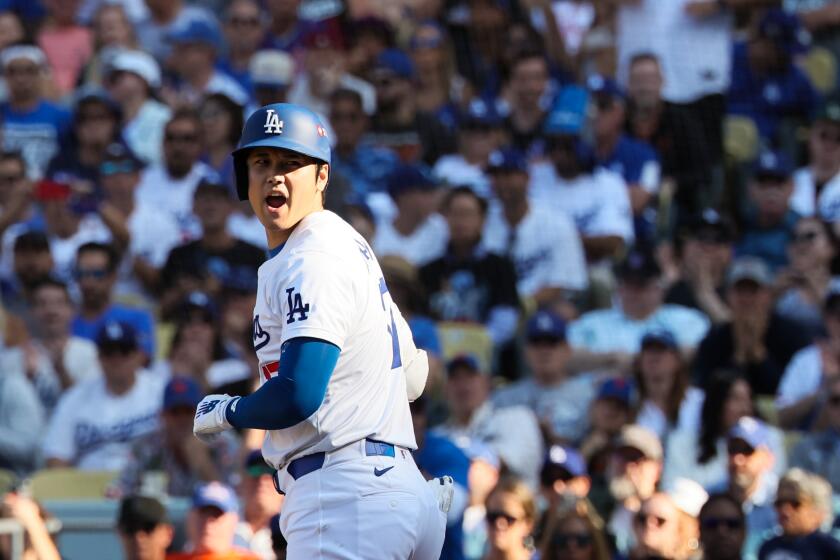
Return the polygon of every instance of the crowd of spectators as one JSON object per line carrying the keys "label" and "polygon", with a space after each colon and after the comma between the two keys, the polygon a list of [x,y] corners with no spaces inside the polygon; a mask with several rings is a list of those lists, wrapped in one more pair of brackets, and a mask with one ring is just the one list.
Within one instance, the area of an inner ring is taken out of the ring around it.
{"label": "crowd of spectators", "polygon": [[[392,295],[431,361],[425,396],[412,403],[418,465],[426,477],[449,475],[457,482],[442,557],[446,560],[840,559],[834,521],[840,478],[840,6],[837,0],[104,0],[0,0],[0,469],[18,479],[0,509],[26,529],[26,558],[53,560],[61,555],[44,522],[50,513],[27,496],[27,478],[51,468],[113,473],[102,500],[119,500],[117,527],[127,559],[286,558],[277,520],[284,502],[260,453],[260,432],[226,433],[209,447],[192,436],[194,406],[208,393],[248,394],[259,384],[260,366],[253,351],[267,336],[252,318],[259,267],[267,258],[263,227],[236,195],[232,157],[244,120],[258,106],[279,102],[303,103],[321,115],[333,146],[326,205],[360,231],[377,253]],[[166,511],[170,498],[193,504],[182,527]],[[0,559],[10,555],[10,541],[0,534]]]}

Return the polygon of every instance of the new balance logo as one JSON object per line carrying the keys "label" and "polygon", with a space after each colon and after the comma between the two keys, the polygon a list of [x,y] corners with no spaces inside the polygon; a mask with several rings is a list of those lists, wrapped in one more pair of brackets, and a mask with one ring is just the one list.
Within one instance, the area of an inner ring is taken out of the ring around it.
{"label": "new balance logo", "polygon": [[374,474],[376,477],[380,477],[395,467],[391,466],[383,469],[374,468]]}
{"label": "new balance logo", "polygon": [[197,408],[196,417],[204,415],[214,410],[218,403],[222,401],[218,399],[214,400],[210,400],[203,403]]}
{"label": "new balance logo", "polygon": [[287,298],[287,305],[289,310],[287,314],[287,324],[293,323],[297,320],[302,321],[308,319],[308,313],[310,308],[309,304],[303,304],[300,293],[295,293],[295,288],[286,288]]}
{"label": "new balance logo", "polygon": [[264,130],[266,134],[282,134],[284,122],[279,119],[279,116],[274,109],[268,109],[266,112],[266,118],[264,126]]}

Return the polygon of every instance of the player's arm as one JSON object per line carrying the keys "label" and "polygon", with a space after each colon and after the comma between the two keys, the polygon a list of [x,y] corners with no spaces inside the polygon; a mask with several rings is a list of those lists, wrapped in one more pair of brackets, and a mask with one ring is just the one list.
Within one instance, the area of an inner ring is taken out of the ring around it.
{"label": "player's arm", "polygon": [[412,333],[409,326],[401,314],[396,304],[392,304],[393,315],[400,343],[400,355],[406,381],[406,390],[408,401],[412,402],[421,396],[425,388],[429,371],[429,363],[427,353],[423,350],[417,349],[414,343]]}
{"label": "player's arm", "polygon": [[283,346],[278,374],[262,385],[257,391],[246,397],[230,397],[226,395],[211,395],[204,398],[197,410],[193,432],[199,437],[212,435],[232,427],[270,430],[285,429],[300,423],[316,412],[325,398],[327,386],[339,357],[340,349],[332,343],[319,339],[302,337],[288,340]]}

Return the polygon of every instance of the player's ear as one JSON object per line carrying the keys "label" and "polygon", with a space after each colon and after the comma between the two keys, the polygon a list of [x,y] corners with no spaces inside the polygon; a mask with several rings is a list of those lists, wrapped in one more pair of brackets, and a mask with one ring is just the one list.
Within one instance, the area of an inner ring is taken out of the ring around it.
{"label": "player's ear", "polygon": [[320,163],[317,168],[316,185],[316,189],[320,192],[324,192],[327,186],[329,178],[330,168],[329,164],[325,163]]}

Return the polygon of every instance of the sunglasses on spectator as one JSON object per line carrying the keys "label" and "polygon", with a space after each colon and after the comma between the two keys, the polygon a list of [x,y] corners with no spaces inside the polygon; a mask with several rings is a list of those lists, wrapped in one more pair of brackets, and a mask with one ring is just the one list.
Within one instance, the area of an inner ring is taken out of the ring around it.
{"label": "sunglasses on spectator", "polygon": [[131,173],[137,170],[133,162],[128,161],[122,162],[112,162],[104,162],[100,167],[100,173],[103,175],[112,175],[122,173]]}
{"label": "sunglasses on spectator", "polygon": [[133,535],[140,532],[147,533],[151,533],[157,528],[158,524],[153,522],[132,522],[130,523],[122,524],[119,528],[124,534]]}
{"label": "sunglasses on spectator", "polygon": [[582,533],[570,533],[566,534],[556,534],[552,540],[553,546],[563,549],[568,549],[570,544],[574,544],[576,548],[584,548],[590,546],[593,541],[592,537],[588,534]]}
{"label": "sunglasses on spectator", "polygon": [[7,76],[12,76],[19,75],[23,76],[27,75],[32,76],[39,74],[42,70],[37,66],[27,66],[14,68],[8,67],[3,70],[3,74]]}
{"label": "sunglasses on spectator", "polygon": [[126,356],[137,350],[133,345],[117,343],[115,344],[103,344],[98,347],[98,351],[101,356]]}
{"label": "sunglasses on spectator", "polygon": [[504,519],[509,526],[515,523],[520,520],[519,518],[506,512],[500,511],[488,511],[485,516],[487,522],[491,525],[495,524],[499,519]]}
{"label": "sunglasses on spectator", "polygon": [[723,527],[729,530],[734,530],[741,529],[744,524],[742,520],[737,518],[724,518],[710,517],[701,520],[701,525],[704,529],[716,531]]}
{"label": "sunglasses on spectator", "polygon": [[738,455],[751,456],[755,451],[755,449],[747,443],[743,441],[738,440],[734,440],[727,443],[727,451],[729,455]]}
{"label": "sunglasses on spectator", "polygon": [[840,134],[832,134],[826,131],[821,131],[818,136],[821,141],[836,144],[840,144]]}
{"label": "sunglasses on spectator", "polygon": [[181,134],[167,133],[165,136],[165,141],[172,142],[193,143],[197,141],[197,134]]}
{"label": "sunglasses on spectator", "polygon": [[809,243],[814,241],[818,237],[819,233],[815,231],[805,231],[807,232],[796,233],[792,236],[791,241],[793,243]]}
{"label": "sunglasses on spectator", "polygon": [[74,275],[77,280],[86,279],[84,278],[102,279],[106,278],[109,274],[109,270],[105,268],[99,268],[97,269],[76,269]]}
{"label": "sunglasses on spectator", "polygon": [[12,174],[4,175],[0,174],[0,184],[9,185],[17,182],[23,179],[25,175],[19,174]]}
{"label": "sunglasses on spectator", "polygon": [[667,523],[667,519],[663,517],[658,516],[651,514],[647,514],[643,512],[638,512],[634,519],[636,524],[643,526],[648,526],[651,521],[654,523],[657,528],[661,528]]}
{"label": "sunglasses on spectator", "polygon": [[235,16],[228,19],[229,23],[234,26],[257,26],[261,23],[258,17],[239,17]]}
{"label": "sunglasses on spectator", "polygon": [[639,450],[632,448],[626,447],[628,448],[622,448],[616,451],[616,455],[625,463],[632,464],[639,463],[645,459],[644,453]]}
{"label": "sunglasses on spectator", "polygon": [[800,500],[794,499],[788,499],[780,498],[775,500],[774,504],[775,508],[780,509],[786,505],[790,505],[792,509],[797,510],[801,507],[802,503]]}

